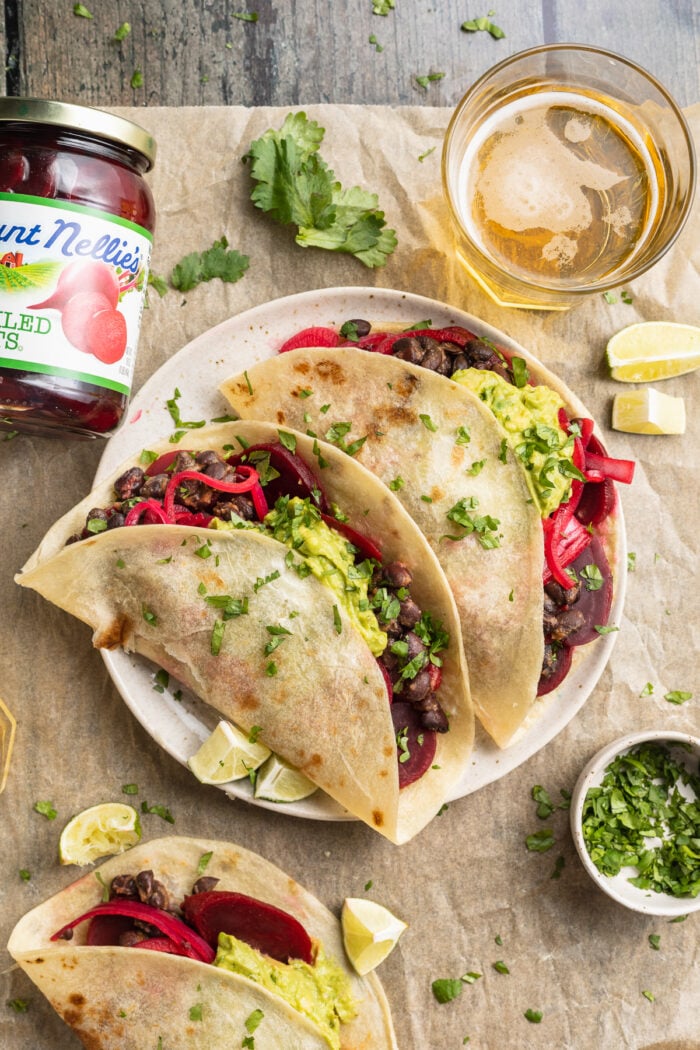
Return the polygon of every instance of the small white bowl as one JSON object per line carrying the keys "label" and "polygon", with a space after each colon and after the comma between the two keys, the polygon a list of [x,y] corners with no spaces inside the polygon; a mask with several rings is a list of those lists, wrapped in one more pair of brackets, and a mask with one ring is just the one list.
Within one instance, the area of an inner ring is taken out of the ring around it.
{"label": "small white bowl", "polygon": [[[584,867],[595,883],[614,900],[630,909],[650,915],[672,917],[683,915],[700,910],[700,895],[694,898],[683,897],[678,898],[668,894],[639,889],[627,880],[636,873],[631,868],[623,869],[617,876],[608,876],[599,871],[591,859],[585,844],[582,829],[582,815],[584,803],[588,789],[601,784],[607,767],[615,757],[643,743],[681,743],[692,750],[686,756],[700,760],[700,738],[681,732],[659,730],[640,732],[624,736],[613,741],[595,754],[582,771],[573,790],[570,811],[570,820],[573,839]],[[682,762],[684,753],[681,749],[674,749],[674,759]]]}

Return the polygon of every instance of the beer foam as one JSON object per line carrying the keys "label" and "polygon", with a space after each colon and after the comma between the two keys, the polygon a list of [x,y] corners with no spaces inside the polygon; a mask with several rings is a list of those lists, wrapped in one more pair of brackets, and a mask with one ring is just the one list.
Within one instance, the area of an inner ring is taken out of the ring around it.
{"label": "beer foam", "polygon": [[[523,112],[502,126],[484,146],[488,154],[482,171],[476,180],[474,190],[481,198],[485,219],[515,233],[540,227],[554,234],[579,233],[591,226],[594,217],[584,188],[603,193],[627,177],[594,162],[580,159],[551,131],[546,122],[547,110]],[[584,128],[571,128],[573,134],[581,134]]]}

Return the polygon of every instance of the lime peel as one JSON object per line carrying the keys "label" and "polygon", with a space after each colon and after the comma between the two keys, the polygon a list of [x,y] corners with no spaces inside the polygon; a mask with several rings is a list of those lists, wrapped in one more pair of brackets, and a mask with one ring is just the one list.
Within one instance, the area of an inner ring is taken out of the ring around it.
{"label": "lime peel", "polygon": [[103,803],[88,808],[75,815],[64,827],[59,839],[59,859],[61,864],[87,865],[104,856],[121,854],[138,843],[141,838],[141,826],[138,812],[133,807],[123,803]]}

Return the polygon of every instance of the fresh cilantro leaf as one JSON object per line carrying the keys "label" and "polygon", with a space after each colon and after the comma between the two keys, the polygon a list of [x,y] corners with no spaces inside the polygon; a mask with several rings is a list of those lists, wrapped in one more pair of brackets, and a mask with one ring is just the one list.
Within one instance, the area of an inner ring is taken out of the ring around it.
{"label": "fresh cilantro leaf", "polygon": [[381,53],[384,49],[382,45],[378,41],[376,36],[373,32],[369,37],[368,42],[374,46],[376,52]]}
{"label": "fresh cilantro leaf", "polygon": [[223,237],[214,243],[212,247],[201,253],[193,252],[184,257],[173,269],[170,276],[170,282],[175,289],[184,292],[189,291],[201,283],[215,279],[219,279],[226,283],[234,283],[240,279],[248,269],[250,258],[234,249],[228,250],[228,240]]}
{"label": "fresh cilantro leaf", "polygon": [[391,10],[395,9],[395,0],[372,0],[372,13],[376,15],[387,16]]}
{"label": "fresh cilantro leaf", "polygon": [[499,973],[506,975],[510,974],[510,971],[506,964],[502,960],[498,960],[492,964],[493,969],[494,969]]}
{"label": "fresh cilantro leaf", "polygon": [[189,1016],[190,1020],[195,1021],[202,1021],[202,1011],[203,1007],[201,1002],[190,1007],[189,1012]]}
{"label": "fresh cilantro leaf", "polygon": [[587,590],[592,591],[599,590],[603,585],[604,581],[602,573],[598,566],[592,563],[585,566],[580,570],[579,575],[584,581]]}
{"label": "fresh cilantro leaf", "polygon": [[93,15],[87,7],[81,3],[75,3],[73,7],[73,12],[76,16],[88,19],[92,19]]}
{"label": "fresh cilantro leaf", "polygon": [[231,17],[235,19],[247,22],[257,22],[259,17],[257,12],[253,12],[249,13],[245,12],[241,12],[239,13],[232,13]]}
{"label": "fresh cilantro leaf", "polygon": [[131,32],[131,26],[129,22],[124,22],[116,29],[114,36],[114,40],[119,42],[125,39]]}
{"label": "fresh cilantro leaf", "polygon": [[208,866],[212,857],[213,853],[212,851],[208,851],[201,855],[200,859],[197,866],[197,874],[202,875]]}
{"label": "fresh cilantro leaf", "polygon": [[607,291],[603,293],[604,300],[609,304],[614,304],[618,302],[617,297],[612,291]]}
{"label": "fresh cilantro leaf", "polygon": [[656,934],[650,934],[648,938],[649,944],[652,949],[657,951],[660,950],[660,935]]}
{"label": "fresh cilantro leaf", "polygon": [[142,87],[144,82],[143,75],[141,71],[137,69],[133,72],[130,83],[130,86],[134,89]]}
{"label": "fresh cilantro leaf", "polygon": [[539,1024],[541,1021],[544,1014],[540,1011],[529,1008],[524,1012],[524,1017],[531,1023],[535,1023]]}
{"label": "fresh cilantro leaf", "polygon": [[280,130],[270,129],[252,143],[245,159],[250,161],[254,186],[250,197],[256,206],[281,224],[297,226],[296,243],[303,247],[316,247],[351,254],[370,268],[383,266],[396,246],[395,232],[385,228],[384,213],[378,209],[378,196],[356,187],[344,190],[318,152],[326,130],[308,118],[304,112],[288,114]]}
{"label": "fresh cilantro leaf", "polygon": [[654,687],[651,682],[647,682],[643,688],[639,695],[641,699],[641,697],[645,697],[653,695],[654,691]]}

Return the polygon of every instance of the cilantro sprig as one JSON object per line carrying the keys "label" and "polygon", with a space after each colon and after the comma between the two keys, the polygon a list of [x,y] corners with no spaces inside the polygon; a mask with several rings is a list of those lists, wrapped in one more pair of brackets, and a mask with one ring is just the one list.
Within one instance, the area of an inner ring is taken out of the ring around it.
{"label": "cilantro sprig", "polygon": [[344,189],[318,152],[326,130],[302,112],[288,114],[280,130],[269,129],[258,139],[253,141],[246,156],[254,184],[251,197],[256,206],[281,224],[297,226],[296,243],[303,247],[315,247],[351,254],[369,268],[384,266],[397,244],[395,231],[386,228],[384,213],[378,207],[377,195],[356,187]]}

